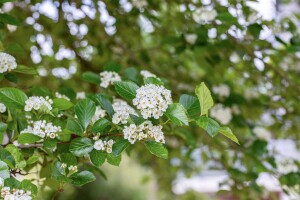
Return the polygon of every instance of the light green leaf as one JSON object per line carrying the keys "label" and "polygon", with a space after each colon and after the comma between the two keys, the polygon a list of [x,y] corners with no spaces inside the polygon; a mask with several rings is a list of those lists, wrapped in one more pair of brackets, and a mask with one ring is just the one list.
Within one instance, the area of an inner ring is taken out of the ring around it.
{"label": "light green leaf", "polygon": [[202,82],[201,84],[196,87],[195,92],[199,100],[200,104],[201,111],[201,115],[206,115],[208,114],[208,110],[212,107],[214,103],[211,95],[210,91],[205,84],[205,83]]}
{"label": "light green leaf", "polygon": [[201,116],[196,119],[195,120],[198,126],[199,126],[205,130],[206,130],[208,134],[212,137],[215,137],[217,135],[220,128],[220,125],[214,120],[208,117]]}
{"label": "light green leaf", "polygon": [[77,159],[73,154],[69,153],[62,153],[61,155],[60,153],[60,158],[61,162],[67,164],[69,166],[73,165],[74,166],[78,165],[77,164]]}
{"label": "light green leaf", "polygon": [[93,150],[89,153],[91,161],[94,165],[98,167],[102,165],[104,163],[107,156],[107,153],[102,151],[94,150]]}
{"label": "light green leaf", "polygon": [[73,107],[73,103],[63,98],[55,98],[57,99],[53,99],[53,103],[52,105],[53,109],[57,108],[59,110],[66,110],[72,107]]}
{"label": "light green leaf", "polygon": [[66,128],[73,133],[81,136],[83,135],[84,129],[78,121],[74,119],[68,119],[67,123]]}
{"label": "light green leaf", "polygon": [[93,72],[89,72],[91,71],[87,72],[84,72],[81,76],[81,78],[85,81],[90,82],[88,83],[100,84],[100,78],[99,74],[97,74]]}
{"label": "light green leaf", "polygon": [[25,191],[31,191],[32,193],[32,194],[36,195],[38,191],[38,190],[37,186],[33,184],[31,180],[22,180],[18,187],[18,189],[21,189]]}
{"label": "light green leaf", "polygon": [[95,104],[92,100],[88,99],[83,99],[85,100],[82,100],[75,105],[75,111],[76,115],[78,118],[82,126],[86,129],[95,113],[96,108]]}
{"label": "light green leaf", "polygon": [[188,125],[188,117],[187,117],[185,108],[180,104],[178,103],[173,103],[175,104],[170,104],[167,109],[165,113],[165,114],[171,121],[180,126],[183,125]]}
{"label": "light green leaf", "polygon": [[190,117],[194,117],[199,115],[200,113],[200,104],[198,98],[195,97],[190,95],[184,94],[180,96],[180,101],[179,99],[180,104],[182,104],[187,111],[187,112]]}
{"label": "light green leaf", "polygon": [[25,102],[28,98],[25,93],[18,89],[14,88],[1,88],[0,91],[0,102],[4,104],[6,104],[4,105],[10,109],[14,109],[17,108],[19,109],[23,109],[25,105]]}
{"label": "light green leaf", "polygon": [[13,71],[18,73],[32,75],[36,75],[38,74],[36,70],[37,69],[31,68],[33,67],[29,67],[22,65],[18,65],[16,69],[13,70]]}
{"label": "light green leaf", "polygon": [[149,77],[145,79],[144,80],[144,84],[149,84],[160,85],[158,86],[163,85],[164,85],[162,81],[160,79],[153,77]]}
{"label": "light green leaf", "polygon": [[18,138],[18,143],[21,144],[32,144],[42,139],[42,138],[38,136],[31,133],[23,133],[19,135]]}
{"label": "light green leaf", "polygon": [[96,177],[93,175],[94,174],[88,171],[84,171],[74,174],[70,177],[72,181],[71,182],[72,184],[77,186],[81,186],[88,183],[96,180]]}
{"label": "light green leaf", "polygon": [[163,144],[152,141],[148,141],[144,143],[146,147],[152,154],[156,156],[164,159],[168,159],[168,151],[164,145]]}
{"label": "light green leaf", "polygon": [[69,150],[76,156],[81,157],[79,156],[83,156],[87,154],[93,150],[93,145],[92,141],[88,138],[77,138],[73,140],[72,139]]}
{"label": "light green leaf", "polygon": [[239,144],[239,142],[237,138],[232,132],[232,130],[228,127],[221,127],[219,130],[219,132],[234,142],[238,144]]}
{"label": "light green leaf", "polygon": [[112,154],[115,156],[119,156],[122,152],[123,151],[130,145],[129,141],[126,139],[121,139],[123,140],[119,140],[113,144],[112,150]]}
{"label": "light green leaf", "polygon": [[132,82],[128,81],[119,81],[114,83],[116,92],[122,97],[129,100],[134,99],[136,95],[136,91],[139,87],[139,86]]}
{"label": "light green leaf", "polygon": [[107,162],[112,165],[117,166],[119,166],[121,161],[121,155],[117,156],[115,156],[111,154],[107,154]]}
{"label": "light green leaf", "polygon": [[10,176],[9,168],[5,162],[1,161],[0,162],[0,177],[4,179],[7,178],[11,177]]}

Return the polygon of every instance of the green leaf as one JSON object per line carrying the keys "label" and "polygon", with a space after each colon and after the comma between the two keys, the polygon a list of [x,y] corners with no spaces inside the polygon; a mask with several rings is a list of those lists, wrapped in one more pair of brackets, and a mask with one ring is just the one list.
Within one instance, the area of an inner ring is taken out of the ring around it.
{"label": "green leaf", "polygon": [[237,138],[232,132],[232,130],[228,127],[220,127],[219,132],[234,142],[238,144],[239,144],[239,142]]}
{"label": "green leaf", "polygon": [[200,113],[200,105],[199,100],[195,97],[190,95],[184,94],[180,96],[180,101],[179,99],[180,104],[182,104],[187,111],[187,112],[190,117],[194,117],[199,115]]}
{"label": "green leaf", "polygon": [[151,153],[156,156],[164,159],[168,159],[168,151],[164,145],[163,144],[152,141],[148,141],[144,143],[146,147],[150,152]]}
{"label": "green leaf", "polygon": [[69,119],[68,119],[67,123],[66,128],[73,133],[81,136],[83,135],[84,129],[81,125],[77,120]]}
{"label": "green leaf", "polygon": [[119,72],[121,68],[121,65],[113,61],[110,61],[104,64],[104,70],[107,71]]}
{"label": "green leaf", "polygon": [[90,98],[98,105],[100,105],[111,117],[114,113],[114,111],[111,103],[108,98],[104,95],[100,94],[95,94],[97,95],[94,95]]}
{"label": "green leaf", "polygon": [[57,99],[53,99],[53,103],[52,105],[53,109],[57,108],[59,110],[66,110],[72,107],[73,107],[73,103],[63,98],[55,98]]}
{"label": "green leaf", "polygon": [[4,133],[7,129],[7,124],[6,124],[2,122],[0,122],[0,144],[2,144],[4,135]]}
{"label": "green leaf", "polygon": [[160,79],[153,77],[149,77],[145,79],[144,80],[144,84],[149,84],[160,85],[158,86],[163,85],[164,85],[162,81]]}
{"label": "green leaf", "polygon": [[119,140],[113,144],[112,150],[112,154],[115,156],[119,156],[130,144],[130,142],[126,139],[121,139],[123,140]]}
{"label": "green leaf", "polygon": [[1,88],[0,91],[0,102],[4,104],[7,108],[12,109],[18,108],[19,109],[23,109],[25,105],[25,102],[28,98],[25,93],[18,89],[14,88]]}
{"label": "green leaf", "polygon": [[42,138],[38,136],[31,133],[23,133],[19,135],[18,138],[18,143],[21,144],[32,144],[42,139]]}
{"label": "green leaf", "polygon": [[228,12],[222,12],[224,13],[219,13],[217,17],[217,19],[223,22],[228,23],[233,23],[231,24],[237,23],[237,19]]}
{"label": "green leaf", "polygon": [[79,157],[87,154],[93,150],[93,145],[92,141],[88,138],[77,138],[73,140],[72,141],[70,145],[70,149],[69,149],[74,155]]}
{"label": "green leaf", "polygon": [[7,79],[9,81],[17,84],[19,81],[18,77],[14,74],[12,73],[8,73],[4,74],[5,79]]}
{"label": "green leaf", "polygon": [[97,74],[93,72],[89,72],[91,71],[87,72],[84,72],[81,76],[81,78],[85,81],[90,82],[88,83],[100,84],[100,78],[99,74]]}
{"label": "green leaf", "polygon": [[195,92],[198,98],[200,103],[201,115],[206,115],[208,114],[208,110],[212,107],[214,103],[211,95],[210,91],[205,84],[205,83],[202,82],[201,84],[196,87]]}
{"label": "green leaf", "polygon": [[83,100],[82,100],[75,105],[75,111],[76,115],[78,118],[82,126],[86,129],[95,113],[96,107],[94,103],[94,102],[89,99],[85,99]]}
{"label": "green leaf", "polygon": [[77,186],[81,186],[88,183],[96,180],[96,177],[93,175],[94,174],[88,171],[84,171],[74,174],[70,177],[72,181],[71,182],[72,184]]}
{"label": "green leaf", "polygon": [[107,119],[103,118],[100,119],[96,121],[91,129],[91,132],[101,132],[107,127],[111,124],[110,123]]}
{"label": "green leaf", "polygon": [[143,117],[138,116],[130,114],[130,118],[131,118],[135,125],[139,125],[146,121]]}
{"label": "green leaf", "polygon": [[188,117],[187,117],[185,108],[180,104],[178,103],[173,103],[175,104],[170,104],[167,109],[165,113],[165,114],[171,121],[180,126],[183,125],[188,125]]}
{"label": "green leaf", "polygon": [[201,116],[196,119],[195,120],[198,126],[202,128],[207,131],[207,132],[211,137],[215,137],[218,133],[220,129],[220,125],[214,120],[208,117]]}
{"label": "green leaf", "polygon": [[14,178],[10,177],[11,178],[6,178],[4,181],[4,186],[7,187],[14,188],[18,188],[20,183],[19,181]]}
{"label": "green leaf", "polygon": [[18,189],[21,189],[25,191],[30,191],[35,195],[37,194],[38,190],[37,186],[33,184],[31,180],[22,180],[18,187]]}
{"label": "green leaf", "polygon": [[119,166],[121,161],[121,155],[117,156],[115,156],[111,154],[107,154],[107,162],[112,165],[117,166]]}
{"label": "green leaf", "polygon": [[15,18],[10,15],[9,15],[5,13],[1,14],[0,15],[0,22],[2,22],[6,24],[16,25],[17,26],[19,25],[19,21]]}
{"label": "green leaf", "polygon": [[0,177],[4,179],[9,178],[10,176],[9,168],[5,162],[1,161],[0,162]]}
{"label": "green leaf", "polygon": [[14,73],[15,72],[23,74],[32,75],[36,75],[38,74],[36,70],[37,69],[31,68],[33,67],[29,67],[22,65],[18,65],[16,69],[14,69]]}
{"label": "green leaf", "polygon": [[73,154],[69,153],[63,153],[59,155],[61,156],[60,157],[61,163],[65,163],[69,166],[73,165],[74,166],[78,165],[77,164],[77,159]]}
{"label": "green leaf", "polygon": [[116,92],[122,97],[129,100],[134,99],[136,95],[136,91],[139,87],[139,86],[132,82],[128,81],[119,81],[114,83]]}
{"label": "green leaf", "polygon": [[89,155],[90,155],[91,162],[96,166],[98,167],[102,165],[104,163],[107,156],[107,153],[102,151],[96,150],[92,150]]}
{"label": "green leaf", "polygon": [[0,160],[4,161],[10,168],[14,168],[15,167],[15,163],[16,163],[14,158],[9,151],[6,150],[0,146]]}
{"label": "green leaf", "polygon": [[16,163],[15,166],[15,168],[24,168],[26,165],[26,161],[25,161],[22,153],[19,148],[12,144],[10,144],[6,146],[5,149],[10,152],[12,156],[13,156]]}
{"label": "green leaf", "polygon": [[57,141],[54,139],[50,139],[45,141],[44,140],[43,146],[44,144],[44,147],[50,150],[52,150],[56,149],[57,145]]}
{"label": "green leaf", "polygon": [[26,165],[30,165],[36,163],[39,159],[39,155],[31,155],[33,156],[29,157],[26,163],[28,164]]}

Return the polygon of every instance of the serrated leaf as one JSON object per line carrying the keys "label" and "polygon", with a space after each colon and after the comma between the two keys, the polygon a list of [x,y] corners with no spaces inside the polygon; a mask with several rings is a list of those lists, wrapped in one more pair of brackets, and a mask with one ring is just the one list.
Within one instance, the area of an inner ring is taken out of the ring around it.
{"label": "serrated leaf", "polygon": [[107,162],[112,165],[117,166],[119,166],[121,161],[121,155],[117,156],[115,156],[111,154],[107,154]]}
{"label": "serrated leaf", "polygon": [[111,116],[114,114],[114,111],[111,103],[105,95],[100,94],[96,94],[91,97],[91,98],[95,103],[99,105]]}
{"label": "serrated leaf", "polygon": [[4,104],[4,105],[10,109],[16,109],[14,108],[23,109],[25,105],[25,102],[28,98],[25,93],[18,89],[14,88],[1,88],[0,91],[0,102]]}
{"label": "serrated leaf", "polygon": [[78,118],[81,125],[86,129],[95,113],[96,108],[95,104],[92,100],[88,99],[84,99],[77,103],[74,108],[75,108],[75,112],[77,117]]}
{"label": "serrated leaf", "polygon": [[62,153],[61,155],[60,153],[60,158],[61,162],[67,164],[67,166],[72,166],[70,165],[76,166],[77,164],[77,160],[75,156],[73,154],[69,153]]}
{"label": "serrated leaf", "polygon": [[164,85],[162,81],[160,79],[153,77],[149,77],[145,79],[144,80],[144,84],[149,84],[160,85],[158,86],[163,85]]}
{"label": "serrated leaf", "polygon": [[219,132],[234,142],[238,144],[239,144],[239,142],[237,138],[232,132],[232,130],[228,127],[221,127],[219,130]]}
{"label": "serrated leaf", "polygon": [[208,114],[208,110],[212,107],[214,103],[212,98],[210,90],[208,89],[206,85],[202,82],[201,84],[196,87],[195,92],[198,98],[200,103],[201,115],[206,115]]}
{"label": "serrated leaf", "polygon": [[68,119],[67,123],[66,128],[73,133],[81,136],[83,135],[84,129],[80,123],[76,120],[74,119]]}
{"label": "serrated leaf", "polygon": [[130,144],[130,142],[126,139],[121,139],[123,140],[119,140],[113,144],[112,150],[112,154],[115,156],[119,156]]}
{"label": "serrated leaf", "polygon": [[164,159],[168,159],[168,151],[164,145],[163,144],[152,141],[148,141],[144,143],[146,147],[150,152],[151,153],[156,156]]}
{"label": "serrated leaf", "polygon": [[172,104],[170,104],[167,109],[165,113],[165,114],[171,121],[180,126],[184,125],[188,125],[188,117],[187,117],[185,108],[180,104],[176,103]]}
{"label": "serrated leaf", "polygon": [[72,175],[70,176],[72,177],[70,177],[72,181],[71,182],[72,184],[77,186],[81,186],[88,183],[96,180],[96,177],[93,175],[94,174],[88,171],[83,171]]}
{"label": "serrated leaf", "polygon": [[32,193],[32,194],[36,195],[38,191],[38,190],[37,186],[33,184],[31,180],[22,180],[18,187],[18,189],[21,189],[25,191],[31,191]]}
{"label": "serrated leaf", "polygon": [[102,118],[98,120],[94,123],[94,124],[91,129],[91,132],[101,132],[107,127],[111,124],[110,123],[107,119],[103,118]]}
{"label": "serrated leaf", "polygon": [[93,150],[89,153],[91,161],[94,165],[98,167],[102,165],[104,163],[107,156],[107,153],[102,151],[94,150]]}
{"label": "serrated leaf", "polygon": [[119,82],[114,82],[116,92],[122,97],[126,99],[130,100],[134,99],[136,95],[136,91],[139,87],[139,86],[132,82],[128,81],[117,81]]}
{"label": "serrated leaf", "polygon": [[10,168],[14,168],[15,167],[15,163],[16,163],[14,158],[9,151],[6,150],[0,146],[0,160],[5,162]]}
{"label": "serrated leaf", "polygon": [[57,99],[53,99],[53,103],[52,105],[53,109],[57,108],[59,110],[66,110],[71,108],[72,106],[73,108],[73,103],[63,98],[55,98]]}
{"label": "serrated leaf", "polygon": [[206,130],[206,131],[211,137],[215,137],[217,135],[220,128],[220,125],[214,120],[208,117],[201,116],[196,119],[195,120],[198,126],[199,126],[205,130]]}
{"label": "serrated leaf", "polygon": [[77,138],[73,140],[72,139],[69,150],[76,156],[81,157],[79,156],[83,156],[87,154],[93,150],[93,145],[92,141],[88,138]]}
{"label": "serrated leaf", "polygon": [[97,74],[93,72],[89,72],[91,71],[87,72],[84,72],[81,76],[82,79],[90,83],[99,84],[100,84],[100,78],[99,74]]}
{"label": "serrated leaf", "polygon": [[21,144],[32,144],[42,139],[42,138],[38,136],[31,133],[23,133],[19,135],[18,138],[18,143]]}
{"label": "serrated leaf", "polygon": [[36,75],[38,74],[36,70],[37,69],[31,68],[33,67],[29,67],[22,65],[18,65],[16,69],[14,69],[14,73],[15,72],[23,74],[32,75]]}
{"label": "serrated leaf", "polygon": [[9,178],[10,176],[9,168],[5,162],[1,161],[0,162],[0,177],[4,179]]}
{"label": "serrated leaf", "polygon": [[199,100],[195,97],[190,95],[184,94],[180,96],[180,101],[179,99],[180,104],[182,104],[187,111],[187,112],[190,117],[194,117],[199,115],[200,113],[200,105]]}

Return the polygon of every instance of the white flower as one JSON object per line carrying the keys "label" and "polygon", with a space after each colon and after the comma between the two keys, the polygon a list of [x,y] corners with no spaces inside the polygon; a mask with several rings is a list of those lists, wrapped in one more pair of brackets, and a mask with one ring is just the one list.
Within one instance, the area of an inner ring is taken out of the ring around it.
{"label": "white flower", "polygon": [[31,193],[31,191],[27,191],[16,189],[12,189],[9,187],[3,187],[1,190],[1,197],[5,200],[32,200]]}
{"label": "white flower", "polygon": [[112,106],[114,110],[115,113],[113,114],[112,121],[115,124],[121,124],[119,123],[125,124],[127,123],[129,118],[130,118],[130,114],[135,115],[137,115],[135,111],[132,107],[127,104],[127,102],[120,99],[116,99],[116,97],[113,101]]}
{"label": "white flower", "polygon": [[125,126],[123,130],[124,138],[125,139],[126,139],[132,144],[133,144],[138,140],[152,139],[160,143],[165,143],[165,139],[164,134],[162,131],[162,127],[161,125],[157,126],[154,126],[151,121],[146,121],[141,124],[142,125],[137,126],[134,124],[130,124],[129,126]]}
{"label": "white flower", "polygon": [[62,163],[61,166],[63,169],[67,168],[67,164],[66,163]]}
{"label": "white flower", "polygon": [[213,92],[221,97],[228,97],[230,94],[230,90],[229,86],[228,86],[225,84],[221,84],[218,86],[213,86],[212,91],[213,89]]}
{"label": "white flower", "polygon": [[37,110],[42,109],[40,108],[45,109],[52,110],[52,106],[51,106],[53,102],[49,97],[43,98],[45,97],[39,96],[34,96],[30,97],[25,101],[25,105],[24,110],[27,111],[31,111],[32,109]]}
{"label": "white flower", "polygon": [[147,79],[146,78],[152,77],[156,77],[156,75],[146,70],[142,70],[140,73],[143,77],[143,78]]}
{"label": "white flower", "polygon": [[221,104],[216,104],[210,111],[210,115],[214,118],[218,120],[221,124],[225,124],[223,125],[229,124],[230,120],[231,122],[232,116],[231,109],[227,107],[225,107]]}
{"label": "white flower", "polygon": [[282,158],[284,159],[276,159],[277,171],[281,174],[287,174],[293,172],[298,172],[298,167],[290,157],[290,159],[286,158]]}
{"label": "white flower", "polygon": [[245,98],[249,100],[258,98],[259,96],[259,95],[258,91],[254,88],[247,88],[244,92],[244,94]]}
{"label": "white flower", "polygon": [[195,22],[200,23],[206,23],[212,21],[216,18],[217,14],[217,13],[214,9],[210,10],[206,8],[200,8],[196,10],[195,11],[192,16]]}
{"label": "white flower", "polygon": [[0,187],[3,187],[4,181],[4,180],[1,176],[0,178]]}
{"label": "white flower", "polygon": [[62,131],[62,130],[60,126],[55,126],[51,123],[52,122],[48,123],[44,120],[39,120],[41,121],[37,121],[33,122],[33,125],[28,125],[28,127],[20,132],[20,134],[26,133],[30,133],[38,136],[42,138],[48,137],[53,139],[58,136],[57,133]]}
{"label": "white flower", "polygon": [[144,86],[143,86],[136,91],[136,96],[133,100],[133,105],[134,105],[140,110],[142,115],[144,119],[149,119],[147,118],[153,117],[157,119],[161,116],[162,116],[168,107],[168,105],[172,103],[171,93],[170,90],[165,89],[163,86],[159,86],[152,84],[148,84]]}
{"label": "white flower", "polygon": [[137,8],[140,9],[141,9],[147,6],[148,4],[146,0],[132,0],[132,5]]}
{"label": "white flower", "polygon": [[61,94],[58,92],[55,93],[56,98],[62,98],[67,100],[70,101],[70,98],[65,95]]}
{"label": "white flower", "polygon": [[253,131],[258,138],[262,140],[268,141],[271,140],[272,136],[271,132],[266,129],[262,127],[254,127]]}
{"label": "white flower", "polygon": [[115,72],[107,71],[105,71],[100,73],[100,79],[101,81],[100,86],[104,88],[106,88],[110,85],[114,85],[112,84],[117,81],[121,81],[121,77]]}
{"label": "white flower", "polygon": [[94,149],[99,150],[106,151],[107,153],[111,153],[112,151],[112,147],[114,143],[115,142],[111,139],[107,141],[104,141],[100,139],[101,140],[97,140],[94,144]]}
{"label": "white flower", "polygon": [[184,37],[187,43],[188,43],[192,45],[196,43],[197,39],[198,36],[195,34],[185,34]]}
{"label": "white flower", "polygon": [[2,113],[6,112],[6,106],[4,104],[0,103],[0,113]]}
{"label": "white flower", "polygon": [[15,58],[12,56],[6,53],[2,52],[0,52],[0,73],[4,73],[8,71],[10,71],[17,68],[17,64]]}
{"label": "white flower", "polygon": [[76,166],[71,165],[71,166],[68,167],[68,170],[72,172],[72,173],[76,173],[78,171],[78,167]]}
{"label": "white flower", "polygon": [[85,99],[86,97],[86,96],[85,92],[77,92],[76,97],[76,99]]}
{"label": "white flower", "polygon": [[94,116],[93,116],[91,121],[93,125],[98,119],[100,119],[106,116],[106,111],[104,110],[99,106],[97,106],[96,109]]}

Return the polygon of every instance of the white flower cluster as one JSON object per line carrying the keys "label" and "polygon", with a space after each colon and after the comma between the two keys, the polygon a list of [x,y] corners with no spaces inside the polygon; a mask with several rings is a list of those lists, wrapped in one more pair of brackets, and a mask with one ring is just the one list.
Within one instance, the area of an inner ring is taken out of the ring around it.
{"label": "white flower cluster", "polygon": [[162,113],[165,112],[168,107],[168,105],[172,103],[171,92],[171,91],[166,89],[162,86],[158,86],[153,84],[147,84],[147,85],[140,87],[136,92],[136,96],[133,100],[133,105],[137,106],[137,107],[141,112],[142,115],[144,119],[149,119],[147,118],[153,117],[157,119],[164,114]]}
{"label": "white flower cluster", "polygon": [[221,84],[218,86],[213,86],[212,91],[213,89],[213,92],[221,97],[228,97],[230,94],[230,90],[229,86],[228,86],[225,84]]}
{"label": "white flower cluster", "polygon": [[56,98],[62,98],[67,100],[70,101],[70,98],[65,95],[61,94],[58,92],[55,93]]}
{"label": "white flower cluster", "polygon": [[185,41],[190,44],[192,45],[196,43],[198,36],[195,34],[190,34],[192,33],[188,34],[185,34],[184,37]]}
{"label": "white flower cluster", "polygon": [[100,79],[101,81],[100,86],[104,88],[106,88],[110,85],[114,85],[112,84],[117,81],[121,81],[121,77],[117,74],[119,73],[109,71],[105,71],[100,73]]}
{"label": "white flower cluster", "polygon": [[121,124],[119,123],[125,124],[127,123],[129,118],[130,118],[130,114],[135,115],[137,115],[135,111],[132,107],[127,104],[127,102],[120,99],[114,99],[112,104],[113,110],[114,108],[115,113],[113,114],[112,121],[114,124]]}
{"label": "white flower cluster", "polygon": [[17,64],[15,58],[12,56],[6,53],[2,52],[0,52],[0,73],[4,73],[8,71],[10,71],[17,68]]}
{"label": "white flower cluster", "polygon": [[108,153],[112,153],[112,147],[114,143],[115,142],[111,139],[107,141],[104,141],[100,139],[96,141],[95,141],[94,145],[94,149],[98,150],[102,150],[107,152]]}
{"label": "white flower cluster", "polygon": [[1,190],[1,198],[3,198],[5,200],[30,200],[32,199],[31,195],[31,191],[27,191],[16,189],[12,189],[12,191],[10,187],[3,187]]}
{"label": "white flower cluster", "polygon": [[66,163],[62,163],[61,166],[64,170],[65,168],[66,170],[67,166],[69,171],[73,173],[79,172],[78,171],[78,167],[76,166],[71,165],[68,167],[67,164]]}
{"label": "white flower cluster", "polygon": [[228,125],[232,118],[232,116],[231,109],[229,107],[225,107],[221,104],[216,104],[210,111],[210,116],[211,116],[216,119],[222,124],[226,125],[227,123]]}
{"label": "white flower cluster", "polygon": [[285,158],[281,159],[276,159],[277,171],[281,174],[287,174],[293,172],[297,172],[299,171],[298,167],[291,158]]}
{"label": "white flower cluster", "polygon": [[136,126],[135,124],[130,124],[130,126],[125,126],[123,130],[124,138],[125,139],[126,139],[132,144],[134,144],[137,140],[141,140],[152,139],[160,143],[165,143],[165,139],[164,134],[162,131],[162,126],[160,125],[157,126],[153,125],[151,121],[145,121],[140,125]]}
{"label": "white flower cluster", "polygon": [[271,132],[266,129],[262,127],[254,127],[253,130],[253,132],[259,139],[267,141],[271,140],[272,136]]}
{"label": "white flower cluster", "polygon": [[6,106],[4,104],[0,103],[0,113],[2,113],[6,112]]}
{"label": "white flower cluster", "polygon": [[146,70],[142,70],[140,73],[143,77],[143,78],[147,79],[146,78],[152,77],[156,77],[156,75]]}
{"label": "white flower cluster", "polygon": [[206,23],[212,21],[216,18],[217,14],[217,13],[213,8],[212,10],[205,8],[200,8],[196,10],[195,11],[192,16],[195,22],[200,23]]}
{"label": "white flower cluster", "polygon": [[93,115],[91,122],[92,120],[92,124],[94,124],[97,120],[102,118],[106,116],[106,111],[104,110],[99,106],[97,106],[96,109],[94,116]]}
{"label": "white flower cluster", "polygon": [[76,99],[85,99],[86,97],[86,96],[85,92],[81,91],[83,92],[77,92],[76,97]]}
{"label": "white flower cluster", "polygon": [[45,98],[41,96],[34,96],[30,97],[25,101],[25,105],[24,110],[27,111],[31,111],[32,109],[37,110],[42,109],[40,108],[45,108],[49,110],[52,110],[52,106],[51,106],[53,102],[48,96]]}
{"label": "white flower cluster", "polygon": [[137,8],[140,9],[141,9],[145,7],[149,4],[148,3],[146,0],[132,0],[132,5]]}
{"label": "white flower cluster", "polygon": [[57,133],[62,131],[61,127],[60,126],[56,126],[54,125],[50,122],[48,123],[44,120],[39,120],[41,121],[36,121],[31,125],[27,125],[29,126],[25,129],[21,131],[21,135],[23,133],[30,133],[38,136],[42,138],[45,138],[46,136],[53,139],[58,136]]}

